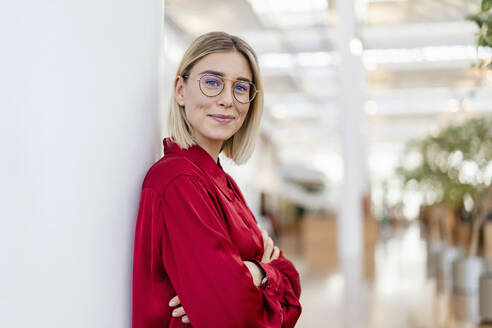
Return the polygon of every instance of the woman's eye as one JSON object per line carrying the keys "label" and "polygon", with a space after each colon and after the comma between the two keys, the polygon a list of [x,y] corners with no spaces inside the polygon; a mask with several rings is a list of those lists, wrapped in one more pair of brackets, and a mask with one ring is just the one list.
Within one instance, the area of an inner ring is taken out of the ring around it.
{"label": "woman's eye", "polygon": [[222,83],[219,79],[213,78],[205,78],[204,81],[205,85],[207,85],[209,87],[219,87],[223,84]]}
{"label": "woman's eye", "polygon": [[236,83],[235,89],[239,92],[247,92],[249,89],[249,85],[246,83]]}

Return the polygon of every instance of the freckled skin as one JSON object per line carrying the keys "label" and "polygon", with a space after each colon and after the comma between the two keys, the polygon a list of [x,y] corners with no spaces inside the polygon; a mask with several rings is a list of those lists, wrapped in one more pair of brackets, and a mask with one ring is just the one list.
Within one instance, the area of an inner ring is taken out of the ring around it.
{"label": "freckled skin", "polygon": [[[175,81],[175,96],[177,101],[180,105],[184,105],[187,118],[192,127],[192,133],[199,145],[208,151],[214,153],[216,149],[220,149],[223,142],[235,134],[241,127],[245,119],[249,109],[250,104],[241,104],[234,98],[232,88],[232,80],[236,80],[241,77],[252,80],[252,73],[249,67],[248,62],[244,56],[237,52],[221,52],[210,54],[201,59],[192,69],[186,82],[182,77],[177,77]],[[223,90],[218,96],[212,97],[205,96],[200,90],[198,79],[204,74],[199,74],[208,70],[224,73],[224,81],[225,85]],[[210,116],[215,114],[230,115],[234,117],[232,121],[226,124],[219,123]]]}

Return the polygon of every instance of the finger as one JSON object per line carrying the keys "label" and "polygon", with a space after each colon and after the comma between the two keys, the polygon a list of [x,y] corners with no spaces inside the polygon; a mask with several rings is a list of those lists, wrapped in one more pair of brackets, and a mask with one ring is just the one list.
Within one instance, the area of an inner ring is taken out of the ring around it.
{"label": "finger", "polygon": [[271,245],[268,241],[268,239],[266,239],[263,248],[263,255],[261,259],[261,263],[262,262],[268,263],[270,259],[270,255],[272,251],[271,246]]}
{"label": "finger", "polygon": [[278,259],[280,254],[280,249],[276,246],[275,246],[270,260],[272,261]]}
{"label": "finger", "polygon": [[264,243],[264,248],[266,245],[267,239],[269,238],[268,233],[267,234],[266,230],[261,229],[262,238]]}
{"label": "finger", "polygon": [[182,322],[185,323],[190,323],[188,316],[186,316],[186,315],[182,317]]}
{"label": "finger", "polygon": [[180,304],[180,301],[178,296],[177,295],[171,299],[169,303],[170,308],[171,307],[174,307]]}
{"label": "finger", "polygon": [[266,242],[266,245],[264,249],[263,257],[262,258],[262,262],[267,263],[269,263],[271,258],[274,246],[273,240],[269,237],[268,238]]}
{"label": "finger", "polygon": [[179,307],[179,308],[174,309],[172,313],[173,317],[181,317],[185,315],[185,311],[183,307]]}

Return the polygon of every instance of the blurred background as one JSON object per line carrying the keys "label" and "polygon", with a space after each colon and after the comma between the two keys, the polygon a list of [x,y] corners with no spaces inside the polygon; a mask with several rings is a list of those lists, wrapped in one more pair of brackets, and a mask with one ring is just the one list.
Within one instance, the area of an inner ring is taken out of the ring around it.
{"label": "blurred background", "polygon": [[261,226],[269,231],[284,253],[296,266],[301,276],[303,310],[297,328],[424,328],[485,327],[492,322],[492,66],[492,0],[164,0],[96,0],[46,1],[0,2],[0,263],[0,327],[129,327],[131,323],[132,247],[142,181],[148,169],[161,155],[173,78],[180,58],[192,40],[202,33],[219,30],[242,37],[257,51],[264,82],[265,107],[259,140],[251,161],[239,167],[223,158],[221,162],[238,183]]}
{"label": "blurred background", "polygon": [[[166,0],[165,4],[164,99],[168,98],[175,72],[184,50],[195,37],[209,31],[224,31],[244,38],[257,51],[264,81],[265,108],[260,138],[255,155],[246,165],[239,167],[227,162],[226,168],[238,182],[262,226],[273,234],[286,255],[293,260],[301,273],[303,311],[298,327],[473,327],[492,319],[491,277],[487,275],[492,254],[492,221],[481,222],[492,219],[492,193],[485,194],[492,180],[492,71],[487,65],[491,59],[490,15],[486,17],[490,2],[454,0],[368,0],[350,1],[240,0],[224,1]],[[485,38],[477,48],[481,21]]]}

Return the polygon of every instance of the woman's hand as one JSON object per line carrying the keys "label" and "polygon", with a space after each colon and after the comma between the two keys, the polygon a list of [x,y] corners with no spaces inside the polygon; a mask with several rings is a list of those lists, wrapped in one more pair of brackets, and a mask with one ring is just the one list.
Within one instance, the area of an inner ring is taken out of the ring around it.
{"label": "woman's hand", "polygon": [[[261,262],[265,263],[269,263],[274,260],[279,258],[280,253],[280,249],[276,246],[275,247],[273,241],[265,230],[261,230],[264,244],[264,252],[262,257]],[[253,278],[254,285],[258,287],[261,283],[265,275],[262,269],[254,262],[248,261],[244,261],[251,274]]]}
{"label": "woman's hand", "polygon": [[244,261],[245,264],[249,270],[253,278],[253,282],[256,287],[259,287],[265,275],[263,271],[256,263],[249,261]]}
{"label": "woman's hand", "polygon": [[264,243],[264,249],[263,258],[262,256],[261,262],[265,263],[269,263],[274,260],[279,258],[280,253],[280,249],[276,246],[274,246],[274,242],[273,241],[265,230],[261,229],[263,241]]}
{"label": "woman's hand", "polygon": [[[179,307],[175,309],[174,309],[172,313],[172,316],[175,317],[181,317],[181,321],[184,323],[190,323],[188,316],[187,316],[183,307]],[[175,297],[170,300],[169,305],[171,307],[175,307],[181,304],[178,296],[176,295]]]}

